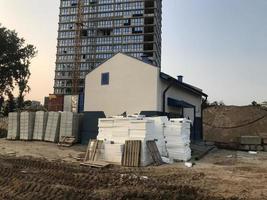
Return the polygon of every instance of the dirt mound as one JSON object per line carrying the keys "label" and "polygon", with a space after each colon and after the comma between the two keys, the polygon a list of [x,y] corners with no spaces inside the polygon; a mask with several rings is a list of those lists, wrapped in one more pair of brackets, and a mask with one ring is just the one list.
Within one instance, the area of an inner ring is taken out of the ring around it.
{"label": "dirt mound", "polygon": [[241,107],[235,106],[214,106],[216,107],[211,107],[204,110],[203,116],[204,134],[204,138],[206,141],[225,142],[238,142],[240,137],[245,135],[258,136],[262,136],[267,137],[267,111],[261,107],[257,106],[245,106]]}
{"label": "dirt mound", "polygon": [[0,157],[0,199],[10,200],[35,199],[44,200],[49,199],[53,200],[66,199],[76,200],[95,199],[155,199],[202,200],[228,200],[226,199],[239,200],[235,197],[226,198],[215,195],[206,190],[202,189],[198,186],[191,184],[202,180],[205,174],[196,172],[190,174],[183,172],[170,175],[160,175],[149,169],[128,169],[121,168],[99,169],[92,169],[61,163],[56,163],[33,159],[16,158],[6,157]]}

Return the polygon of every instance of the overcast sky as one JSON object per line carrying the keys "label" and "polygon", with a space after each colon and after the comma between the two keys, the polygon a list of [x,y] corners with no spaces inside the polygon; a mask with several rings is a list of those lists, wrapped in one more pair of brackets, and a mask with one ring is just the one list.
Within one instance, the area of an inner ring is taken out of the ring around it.
{"label": "overcast sky", "polygon": [[[254,100],[261,102],[267,99],[267,0],[163,0],[163,28],[162,71],[166,72],[173,76],[184,75],[185,82],[192,84],[203,89],[209,96],[209,101],[222,100],[227,104],[243,105],[249,104]],[[18,32],[20,36],[25,38],[27,42],[36,45],[39,52],[37,57],[33,60],[31,68],[32,75],[30,84],[32,91],[26,98],[43,101],[43,97],[53,92],[53,86],[56,46],[57,28],[59,8],[59,0],[0,0],[0,23],[10,29],[14,29]]]}

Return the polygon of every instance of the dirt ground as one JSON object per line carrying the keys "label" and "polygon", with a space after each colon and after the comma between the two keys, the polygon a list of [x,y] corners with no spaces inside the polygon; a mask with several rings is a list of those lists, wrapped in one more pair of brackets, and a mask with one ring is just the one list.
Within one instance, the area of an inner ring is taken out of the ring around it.
{"label": "dirt ground", "polygon": [[126,168],[114,166],[104,169],[97,169],[84,167],[80,167],[74,158],[85,151],[85,147],[77,146],[70,148],[59,148],[54,144],[39,142],[22,142],[18,141],[14,142],[0,139],[0,199],[9,200],[31,199],[46,200],[59,200],[64,199],[75,200],[81,199],[85,200],[90,199],[160,199],[197,200],[267,200],[267,153],[261,152],[256,155],[252,155],[247,152],[220,150],[214,150],[201,160],[196,162],[192,168],[185,167],[183,163],[178,163],[171,165],[165,165],[158,167],[132,168]]}
{"label": "dirt ground", "polygon": [[213,106],[215,107],[210,107],[204,110],[203,117],[204,136],[204,140],[222,143],[239,142],[241,136],[259,136],[267,139],[267,109],[263,107],[255,106]]}

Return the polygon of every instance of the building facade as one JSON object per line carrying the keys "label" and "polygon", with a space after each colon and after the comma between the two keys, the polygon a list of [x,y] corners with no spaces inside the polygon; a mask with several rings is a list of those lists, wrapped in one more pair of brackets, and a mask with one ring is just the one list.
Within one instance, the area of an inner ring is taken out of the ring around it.
{"label": "building facade", "polygon": [[141,113],[147,116],[166,115],[172,118],[182,117],[183,118],[188,118],[194,123],[194,138],[201,138],[202,116],[202,97],[208,97],[202,90],[161,72],[160,68],[124,54],[118,53],[98,67],[86,76],[85,87],[85,97],[84,110],[91,112],[103,111],[106,116],[110,116],[119,115],[125,112],[129,115]]}
{"label": "building facade", "polygon": [[[82,16],[82,29],[80,33],[81,38],[80,51],[79,72],[80,76],[79,87],[79,92],[83,92],[85,75],[105,60],[108,59],[118,52],[122,52],[160,67],[161,65],[161,32],[162,10],[162,0],[82,0],[82,6],[81,12]],[[75,56],[77,52],[75,48],[76,43],[75,39],[77,32],[78,4],[78,0],[61,0],[60,8],[57,53],[54,89],[54,94],[71,94],[72,84],[72,73],[74,68]]]}

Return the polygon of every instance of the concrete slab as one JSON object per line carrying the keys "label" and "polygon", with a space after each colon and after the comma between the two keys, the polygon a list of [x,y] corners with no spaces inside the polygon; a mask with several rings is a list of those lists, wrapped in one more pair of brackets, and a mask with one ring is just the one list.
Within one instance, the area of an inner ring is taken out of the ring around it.
{"label": "concrete slab", "polygon": [[258,145],[262,144],[262,138],[258,136],[241,136],[240,141],[241,144],[244,145]]}

